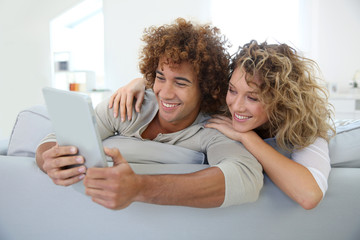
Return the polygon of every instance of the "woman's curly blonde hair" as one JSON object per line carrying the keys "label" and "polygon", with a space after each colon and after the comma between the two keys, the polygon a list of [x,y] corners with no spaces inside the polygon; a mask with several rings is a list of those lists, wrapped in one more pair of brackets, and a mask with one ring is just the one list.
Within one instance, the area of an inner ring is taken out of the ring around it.
{"label": "woman's curly blonde hair", "polygon": [[319,137],[329,140],[329,131],[334,132],[332,117],[332,111],[328,102],[328,93],[326,89],[320,85],[316,76],[319,71],[318,65],[313,61],[299,55],[296,50],[285,44],[267,44],[266,42],[259,44],[255,40],[249,43],[244,45],[233,58],[231,66],[231,71],[240,66],[246,73],[245,77],[248,84],[255,84],[252,80],[254,76],[258,77],[261,82],[259,96],[259,100],[264,103],[266,113],[268,114],[269,122],[256,131],[263,137],[276,137],[277,144],[282,148],[290,150],[291,148],[300,149],[305,147],[311,144]]}
{"label": "woman's curly blonde hair", "polygon": [[147,87],[153,88],[159,61],[162,57],[166,57],[166,64],[179,64],[183,62],[187,62],[191,64],[196,73],[202,95],[201,102],[201,111],[208,114],[217,113],[221,107],[225,105],[225,98],[227,89],[229,70],[229,55],[227,51],[228,44],[225,38],[216,27],[212,27],[208,25],[196,25],[179,17],[173,24],[157,27],[153,26],[149,28],[145,29],[142,40],[145,44],[141,53],[139,66],[141,72],[147,81]]}

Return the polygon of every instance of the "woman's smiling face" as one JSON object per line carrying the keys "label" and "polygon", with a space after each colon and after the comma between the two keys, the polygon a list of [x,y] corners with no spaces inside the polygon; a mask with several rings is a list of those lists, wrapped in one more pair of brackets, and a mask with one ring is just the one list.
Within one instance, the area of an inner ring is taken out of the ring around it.
{"label": "woman's smiling face", "polygon": [[[259,101],[258,94],[258,90],[255,85],[249,86],[245,79],[245,72],[241,69],[238,66],[234,71],[231,78],[229,83],[229,87],[226,99],[227,104],[232,116],[232,120],[233,126],[236,131],[243,132],[247,132],[255,129],[266,123],[268,121],[268,117],[264,107],[263,103]],[[252,80],[258,85],[262,82],[256,77]]]}

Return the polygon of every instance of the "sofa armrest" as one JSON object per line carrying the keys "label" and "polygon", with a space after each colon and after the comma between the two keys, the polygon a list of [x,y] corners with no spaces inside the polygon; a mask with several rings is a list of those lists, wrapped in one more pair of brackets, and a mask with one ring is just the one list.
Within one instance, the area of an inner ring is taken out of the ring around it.
{"label": "sofa armrest", "polygon": [[15,156],[34,157],[36,150],[37,146],[41,140],[47,135],[53,131],[51,122],[48,116],[47,110],[45,105],[37,105],[21,111],[18,115],[11,134],[9,141],[8,149],[7,154],[10,156]]}
{"label": "sofa armrest", "polygon": [[7,151],[8,147],[9,139],[0,139],[0,155],[7,155]]}

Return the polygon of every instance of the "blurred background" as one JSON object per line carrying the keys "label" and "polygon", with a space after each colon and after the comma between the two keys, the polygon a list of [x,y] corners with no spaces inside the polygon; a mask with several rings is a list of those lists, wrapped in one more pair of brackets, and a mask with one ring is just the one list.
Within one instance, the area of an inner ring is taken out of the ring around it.
{"label": "blurred background", "polygon": [[140,38],[145,27],[170,23],[179,16],[184,18],[202,23],[210,23],[220,28],[234,46],[229,50],[234,53],[239,46],[252,40],[274,42],[284,42],[291,45],[304,55],[317,61],[330,93],[331,101],[336,108],[336,118],[360,118],[360,0],[354,0],[196,0],[184,0],[180,1],[162,0],[0,0],[0,139],[9,137],[18,112],[33,105],[44,103],[41,90],[45,85],[61,89],[82,91],[92,95],[95,103],[132,79],[141,76],[138,70],[138,58],[141,45]]}

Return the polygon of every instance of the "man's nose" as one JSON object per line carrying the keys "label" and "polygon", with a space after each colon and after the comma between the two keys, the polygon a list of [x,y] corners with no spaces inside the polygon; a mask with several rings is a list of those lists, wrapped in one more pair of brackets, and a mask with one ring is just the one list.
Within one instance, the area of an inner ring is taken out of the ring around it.
{"label": "man's nose", "polygon": [[165,99],[172,99],[174,97],[175,93],[174,85],[170,81],[166,81],[162,86],[160,92],[160,97],[164,98]]}

